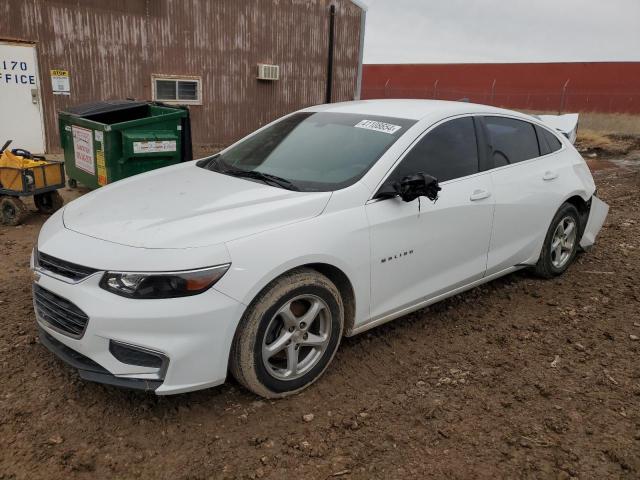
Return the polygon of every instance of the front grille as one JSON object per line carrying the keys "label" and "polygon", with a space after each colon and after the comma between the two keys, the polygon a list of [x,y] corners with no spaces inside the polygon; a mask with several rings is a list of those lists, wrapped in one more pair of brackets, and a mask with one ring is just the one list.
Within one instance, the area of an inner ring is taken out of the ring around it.
{"label": "front grille", "polygon": [[71,302],[43,288],[34,283],[33,291],[36,310],[41,320],[54,329],[59,332],[74,338],[80,338],[83,334],[89,318],[84,312]]}
{"label": "front grille", "polygon": [[40,268],[66,278],[68,278],[74,281],[79,281],[98,271],[98,270],[68,262],[51,256],[37,250],[37,262]]}

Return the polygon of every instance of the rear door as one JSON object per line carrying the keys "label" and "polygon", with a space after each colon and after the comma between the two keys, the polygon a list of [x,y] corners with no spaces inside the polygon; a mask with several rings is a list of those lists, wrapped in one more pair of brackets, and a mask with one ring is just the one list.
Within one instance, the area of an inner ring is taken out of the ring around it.
{"label": "rear door", "polygon": [[543,128],[522,120],[504,116],[484,116],[482,120],[486,139],[493,186],[495,206],[492,237],[487,266],[487,276],[518,264],[535,262],[552,218],[566,193],[561,183],[563,163],[558,155],[563,146],[555,135]]}
{"label": "rear door", "polygon": [[446,121],[428,132],[418,140],[392,171],[381,187],[400,180],[408,175],[422,172],[438,178],[442,189],[438,200],[434,203],[423,197],[410,202],[404,202],[399,197],[376,200],[375,196],[365,207],[370,226],[371,246],[371,317],[372,321],[481,278],[485,272],[493,212],[493,204],[490,172],[481,172],[475,123],[472,117],[463,117]]}

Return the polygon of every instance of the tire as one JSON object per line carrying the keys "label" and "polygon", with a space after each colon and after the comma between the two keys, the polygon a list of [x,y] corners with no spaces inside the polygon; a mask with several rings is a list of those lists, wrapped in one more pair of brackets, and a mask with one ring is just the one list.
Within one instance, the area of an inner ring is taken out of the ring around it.
{"label": "tire", "polygon": [[[565,272],[574,259],[578,250],[581,230],[580,216],[576,207],[568,203],[564,203],[560,208],[554,217],[551,223],[546,236],[539,259],[534,269],[535,273],[542,278],[552,278]],[[566,233],[570,226],[571,228],[570,232]]]}
{"label": "tire", "polygon": [[28,214],[28,211],[24,203],[18,197],[4,196],[0,198],[0,210],[1,220],[4,225],[16,226],[22,223]]}
{"label": "tire", "polygon": [[73,179],[69,179],[67,183],[67,186],[72,189],[78,188],[77,187],[78,185],[77,180]]}
{"label": "tire", "polygon": [[[329,279],[314,270],[303,268],[294,270],[278,278],[260,292],[247,309],[237,329],[231,350],[230,369],[236,380],[250,391],[267,398],[279,398],[299,392],[310,385],[322,375],[335,355],[342,337],[344,321],[344,308],[338,289]],[[298,358],[297,371],[290,367],[289,359]],[[307,343],[315,341],[318,345],[311,346]]]}
{"label": "tire", "polygon": [[34,195],[34,202],[39,212],[45,214],[51,214],[58,210],[63,206],[64,202],[62,197],[59,192],[55,191],[52,191]]}

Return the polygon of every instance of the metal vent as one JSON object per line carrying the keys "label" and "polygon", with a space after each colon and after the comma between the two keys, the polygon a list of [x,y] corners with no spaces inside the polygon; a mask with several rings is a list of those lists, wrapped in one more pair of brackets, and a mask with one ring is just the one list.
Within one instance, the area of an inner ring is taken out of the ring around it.
{"label": "metal vent", "polygon": [[272,81],[279,80],[279,66],[277,65],[262,64],[258,64],[258,73],[257,78],[260,80],[265,80]]}

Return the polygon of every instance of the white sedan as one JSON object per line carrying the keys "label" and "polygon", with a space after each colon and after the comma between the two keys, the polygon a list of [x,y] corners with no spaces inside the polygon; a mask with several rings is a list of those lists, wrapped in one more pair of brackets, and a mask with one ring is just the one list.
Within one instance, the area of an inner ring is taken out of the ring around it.
{"label": "white sedan", "polygon": [[569,140],[548,121],[507,110],[459,102],[403,100],[380,100],[323,105],[295,112],[266,126],[214,156],[132,177],[84,195],[53,215],[43,227],[33,254],[35,311],[42,344],[79,370],[81,378],[115,385],[150,390],[161,396],[223,384],[229,370],[242,385],[264,397],[280,397],[299,391],[319,378],[333,359],[342,337],[353,335],[524,267],[548,278],[565,272],[580,248],[592,246],[609,208],[595,196],[595,185],[588,168]]}

